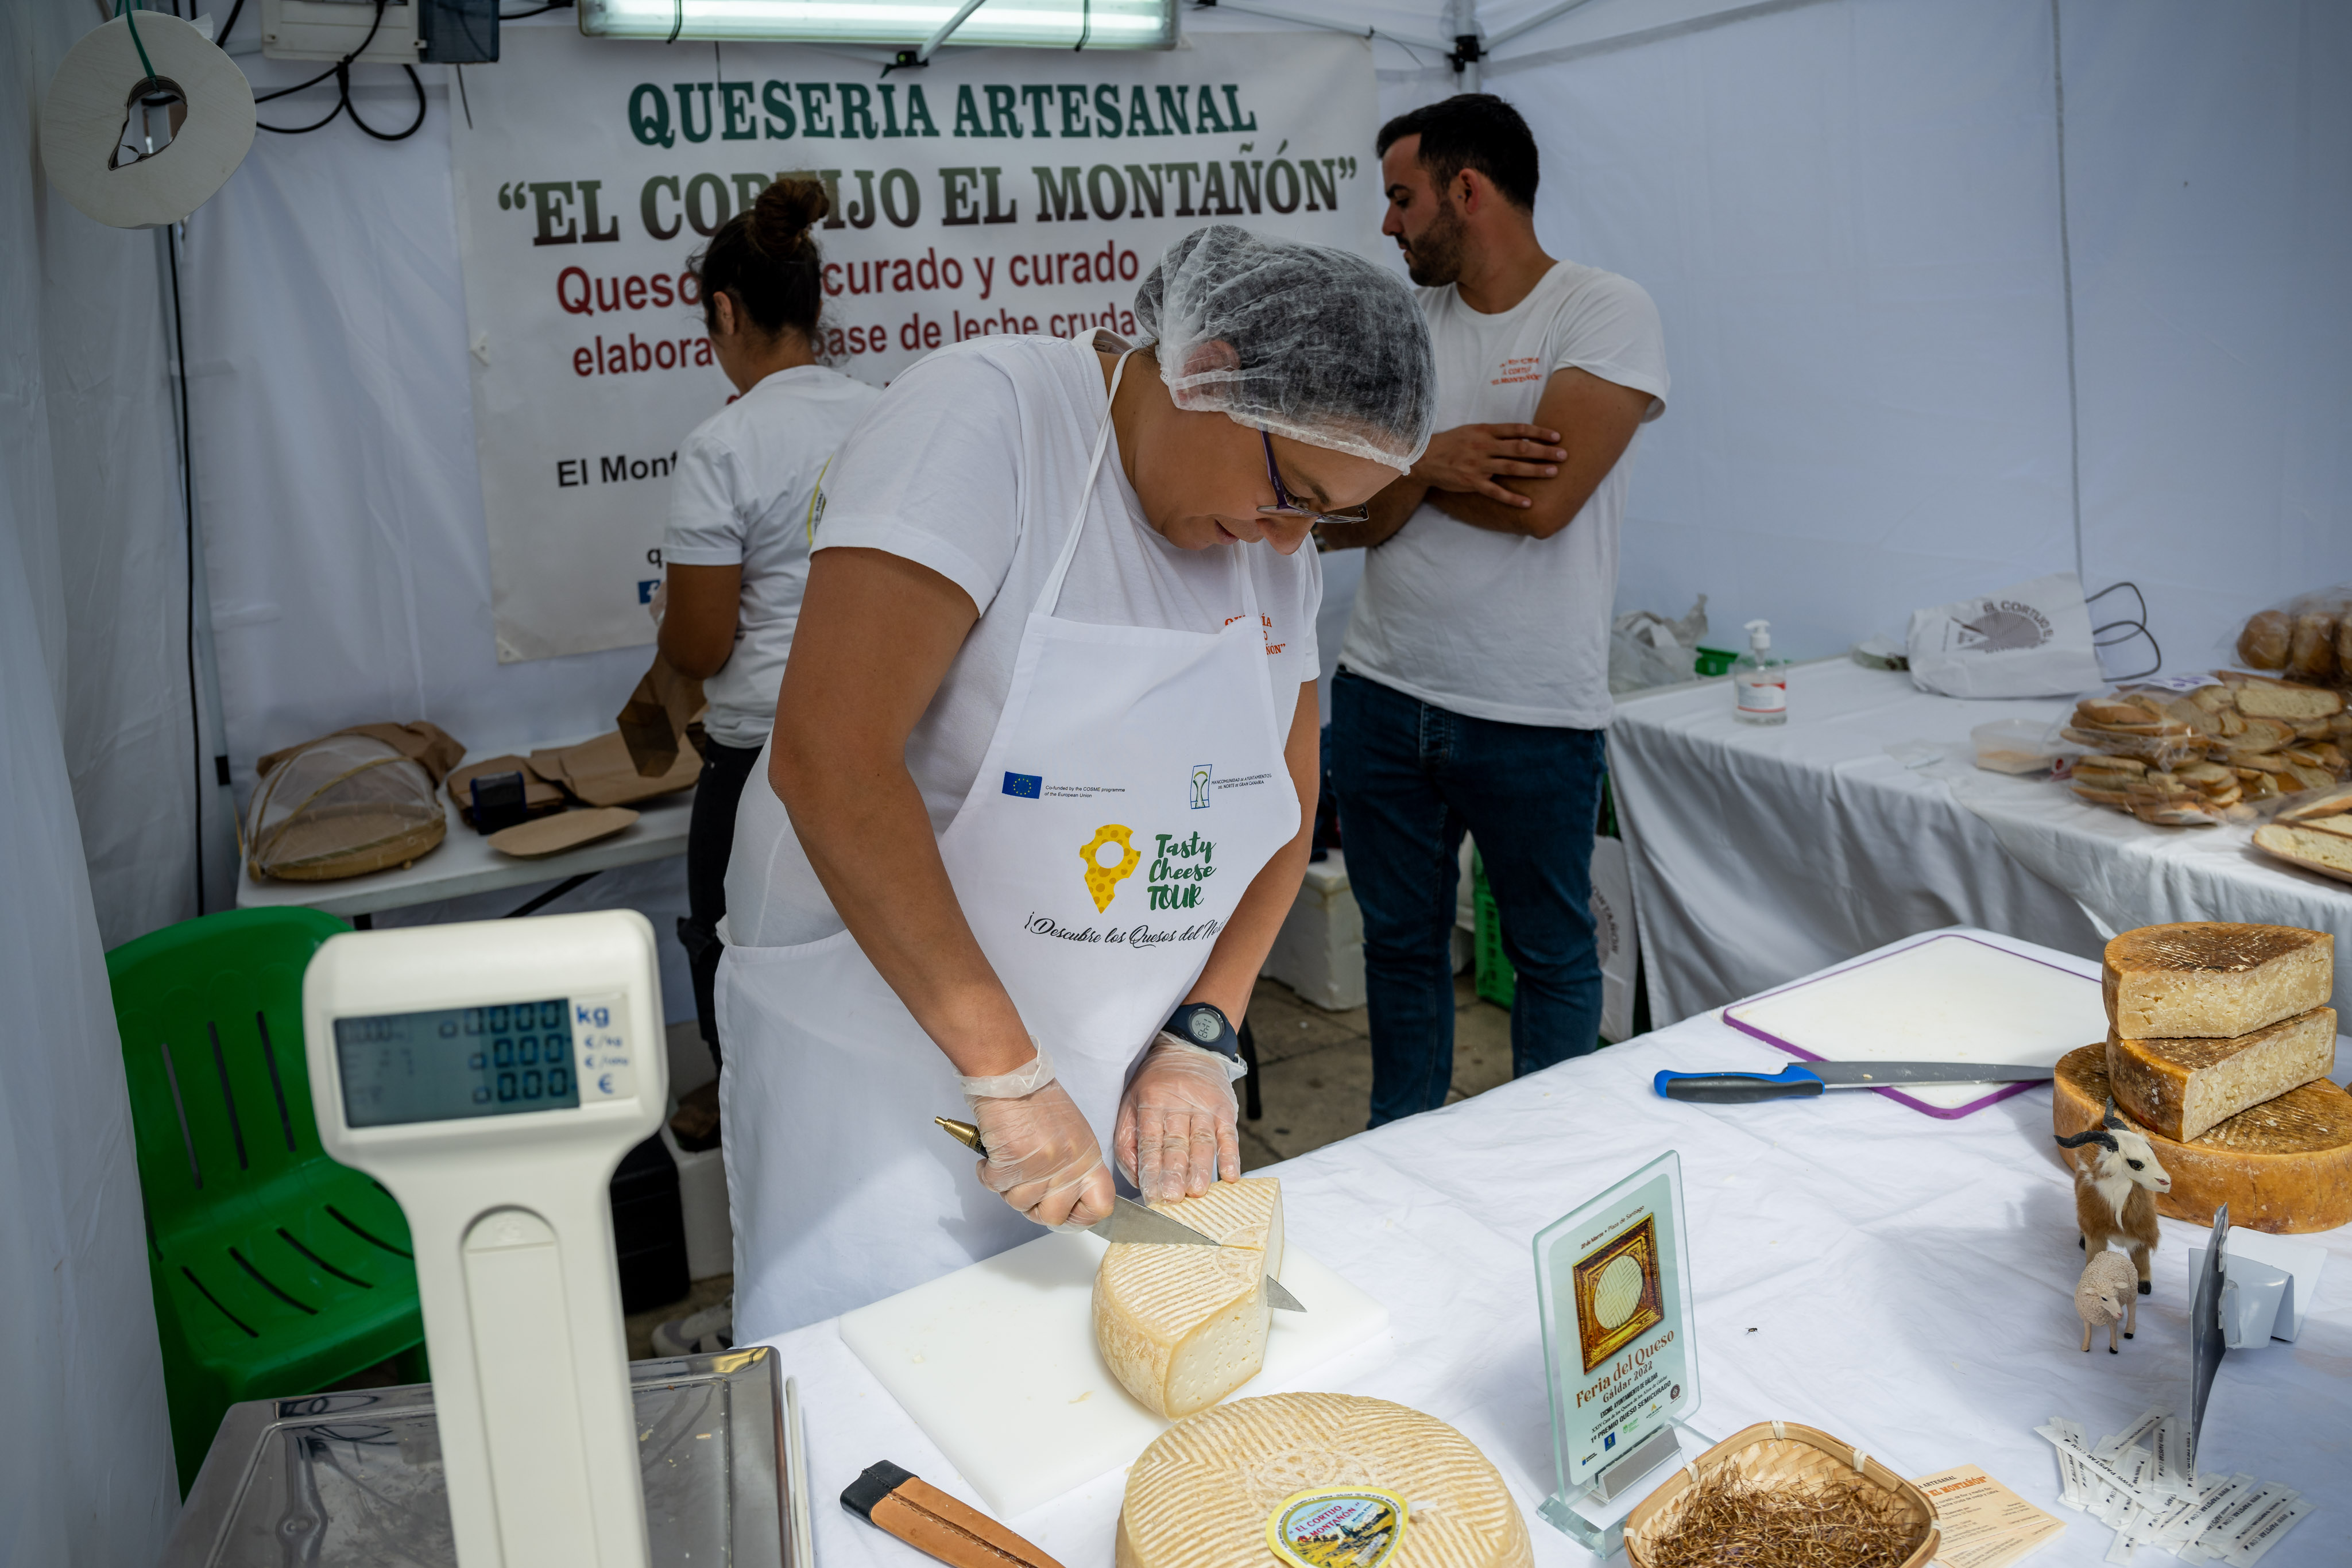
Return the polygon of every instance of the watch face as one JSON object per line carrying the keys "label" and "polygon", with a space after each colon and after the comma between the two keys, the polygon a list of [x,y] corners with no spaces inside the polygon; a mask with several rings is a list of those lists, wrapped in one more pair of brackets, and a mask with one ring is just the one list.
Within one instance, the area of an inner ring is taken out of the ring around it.
{"label": "watch face", "polygon": [[1213,1044],[1222,1036],[1223,1029],[1217,1016],[1212,1012],[1205,1009],[1192,1014],[1187,1025],[1188,1030],[1195,1040],[1205,1045]]}

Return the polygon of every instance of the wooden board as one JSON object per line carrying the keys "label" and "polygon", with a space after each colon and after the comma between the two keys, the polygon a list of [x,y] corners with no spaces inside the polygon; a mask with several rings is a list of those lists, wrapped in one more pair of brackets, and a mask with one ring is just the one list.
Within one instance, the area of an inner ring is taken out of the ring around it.
{"label": "wooden board", "polygon": [[[2170,1191],[2155,1198],[2159,1214],[2200,1224],[2210,1223],[2218,1207],[2228,1203],[2231,1224],[2279,1235],[2329,1230],[2352,1222],[2352,1096],[2332,1082],[2323,1079],[2232,1116],[2185,1145],[2138,1124],[2171,1181]],[[2101,1124],[2109,1088],[2103,1043],[2075,1051],[2058,1062],[2053,1096],[2053,1133],[2063,1138]]]}
{"label": "wooden board", "polygon": [[[1127,1394],[1096,1351],[1091,1308],[1093,1280],[1107,1243],[1084,1233],[1049,1235],[841,1317],[842,1339],[1000,1518],[1016,1516],[1136,1459],[1171,1424]],[[1231,1398],[1291,1389],[1323,1363],[1386,1334],[1387,1309],[1291,1245],[1277,1275],[1309,1311],[1274,1313],[1265,1367]]]}
{"label": "wooden board", "polygon": [[559,812],[530,821],[488,835],[486,841],[495,850],[520,858],[536,858],[575,848],[621,832],[636,821],[640,813],[625,808],[610,807]]}
{"label": "wooden board", "polygon": [[[2084,1043],[2105,1039],[2107,1023],[2097,974],[2068,969],[1968,936],[1947,933],[1726,1009],[1722,1016],[1732,1027],[1805,1060],[1967,1061],[2046,1066]],[[2038,1085],[1972,1084],[1874,1091],[1937,1118],[1957,1118]]]}

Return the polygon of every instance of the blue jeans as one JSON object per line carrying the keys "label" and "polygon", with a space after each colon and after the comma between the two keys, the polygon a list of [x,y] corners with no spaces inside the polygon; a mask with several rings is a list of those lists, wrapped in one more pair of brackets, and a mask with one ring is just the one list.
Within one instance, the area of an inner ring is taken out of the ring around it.
{"label": "blue jeans", "polygon": [[1603,996],[1591,905],[1591,858],[1605,754],[1604,732],[1519,725],[1463,716],[1421,701],[1342,668],[1332,685],[1331,768],[1349,881],[1361,909],[1373,1061],[1370,1126],[1444,1105],[1451,1081],[1454,1007],[1451,936],[1456,920],[1459,848],[1465,829],[1475,836],[1496,904],[1504,950],[1517,977],[1511,1025],[1515,1078],[1591,1051],[1596,1045]]}

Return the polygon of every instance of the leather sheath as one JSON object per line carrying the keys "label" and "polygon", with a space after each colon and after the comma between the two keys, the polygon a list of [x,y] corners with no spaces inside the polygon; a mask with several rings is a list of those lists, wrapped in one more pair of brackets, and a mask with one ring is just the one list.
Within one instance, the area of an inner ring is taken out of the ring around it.
{"label": "leather sheath", "polygon": [[841,1494],[845,1509],[952,1568],[1062,1568],[1061,1564],[1027,1540],[899,1467],[884,1460],[870,1467]]}

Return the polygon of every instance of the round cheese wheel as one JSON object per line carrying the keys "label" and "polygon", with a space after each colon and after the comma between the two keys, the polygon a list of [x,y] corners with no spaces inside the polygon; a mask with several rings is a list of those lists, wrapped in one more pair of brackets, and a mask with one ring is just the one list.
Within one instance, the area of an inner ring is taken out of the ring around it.
{"label": "round cheese wheel", "polygon": [[[2231,1224],[2278,1234],[2324,1231],[2352,1222],[2352,1095],[2324,1078],[2233,1115],[2189,1143],[2175,1142],[2137,1123],[2171,1182],[2169,1192],[2154,1199],[2159,1215],[2209,1224],[2219,1205],[2229,1204]],[[2100,1125],[2110,1093],[2104,1043],[2076,1050],[2061,1060],[2054,1071],[2053,1131],[2062,1138]]]}
{"label": "round cheese wheel", "polygon": [[1273,1559],[1265,1540],[1268,1519],[1286,1499],[1308,1489],[1354,1485],[1390,1490],[1408,1502],[1407,1527],[1390,1568],[1533,1568],[1532,1546],[1523,1517],[1492,1464],[1462,1434],[1433,1417],[1388,1401],[1328,1393],[1295,1393],[1234,1400],[1181,1421],[1148,1448],[1130,1469],[1118,1529],[1117,1568],[1265,1568]]}

